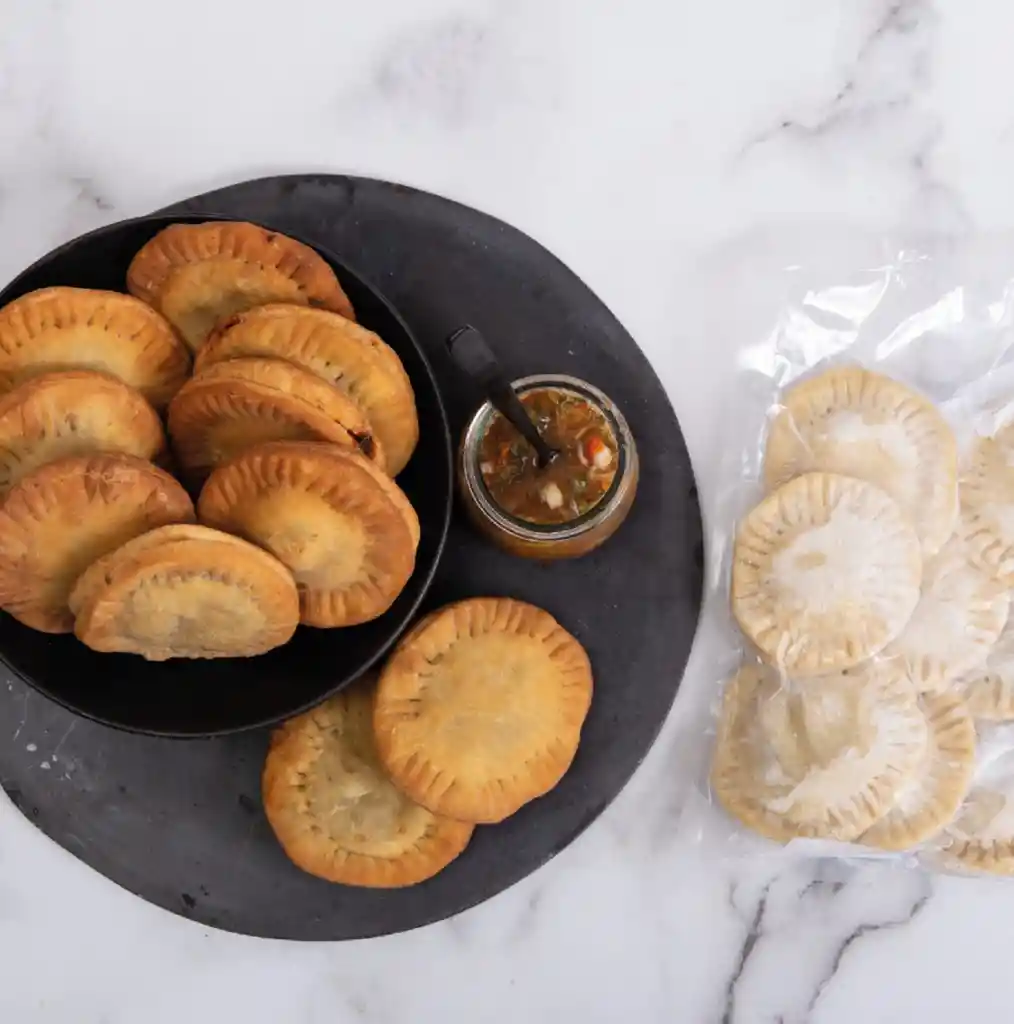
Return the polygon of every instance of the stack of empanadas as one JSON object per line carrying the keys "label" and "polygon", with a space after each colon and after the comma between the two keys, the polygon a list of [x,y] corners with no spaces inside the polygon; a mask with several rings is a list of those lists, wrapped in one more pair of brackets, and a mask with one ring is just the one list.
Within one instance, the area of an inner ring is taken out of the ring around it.
{"label": "stack of empanadas", "polygon": [[[299,622],[318,627],[350,626],[382,615],[399,595],[414,569],[420,522],[394,477],[410,459],[419,437],[413,388],[397,354],[381,339],[355,322],[355,314],[331,267],[312,249],[283,235],[246,223],[175,224],[154,237],[133,259],[127,277],[128,294],[63,287],[29,293],[0,310],[0,607],[34,629],[74,633],[95,650],[133,652],[148,658],[249,656],[287,642]],[[195,507],[183,484],[193,489],[205,528],[193,526]]]}
{"label": "stack of empanadas", "polygon": [[574,759],[591,699],[593,675],[583,647],[546,612],[517,600],[480,598],[460,602],[426,616],[406,634],[376,679],[368,679],[282,726],[274,735],[262,778],[266,815],[288,856],[304,870],[329,880],[354,885],[386,887],[410,885],[435,875],[464,849],[476,825],[501,821],[557,784]]}
{"label": "stack of empanadas", "polygon": [[[764,465],[768,494],[739,524],[733,558],[731,597],[734,616],[756,650],[726,687],[712,771],[713,790],[730,813],[769,838],[821,837],[901,850],[931,841],[951,859],[988,870],[1014,872],[1014,786],[971,787],[976,767],[976,722],[1014,720],[1014,661],[1008,621],[1014,559],[1014,429],[979,442],[959,483],[957,446],[948,424],[928,400],[898,382],[859,367],[831,369],[788,390],[770,427]],[[976,805],[974,815],[961,806],[966,797]]]}

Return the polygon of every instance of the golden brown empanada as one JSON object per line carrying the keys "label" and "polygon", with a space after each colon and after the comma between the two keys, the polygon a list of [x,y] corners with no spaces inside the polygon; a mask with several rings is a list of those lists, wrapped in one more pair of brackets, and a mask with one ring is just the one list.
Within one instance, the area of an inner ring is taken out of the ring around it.
{"label": "golden brown empanada", "polygon": [[118,558],[114,555],[106,564],[97,592],[82,604],[75,622],[75,635],[84,643],[96,651],[136,653],[147,659],[247,657],[262,654],[289,641],[298,625],[299,599],[290,573],[272,555],[237,538],[222,535],[198,537],[142,545]]}
{"label": "golden brown empanada", "polygon": [[319,627],[344,626],[370,621],[387,610],[405,586],[413,570],[419,537],[418,517],[398,485],[355,450],[334,445],[278,442],[254,446],[210,475],[199,498],[199,519],[205,524],[243,536],[272,552],[292,571],[300,591],[303,623]]}
{"label": "golden brown empanada", "polygon": [[244,549],[249,547],[248,542],[224,532],[191,523],[179,523],[155,528],[135,537],[93,562],[78,578],[68,599],[68,606],[75,617],[127,568],[137,556],[161,545],[191,541],[214,541],[225,543],[233,541]]}
{"label": "golden brown empanada", "polygon": [[279,359],[242,358],[216,364],[201,371],[184,386],[170,405],[168,424],[176,456],[186,472],[198,479],[252,445],[268,441],[325,441],[360,450],[383,468],[385,451],[373,436],[368,419],[348,396],[302,368]]}
{"label": "golden brown empanada", "polygon": [[262,788],[266,816],[287,855],[300,869],[333,882],[357,886],[391,888],[415,884],[435,875],[465,849],[474,826],[436,815],[411,801],[387,778],[377,754],[372,725],[373,677],[360,681],[322,705],[286,723],[274,733],[263,773]]}
{"label": "golden brown empanada", "polygon": [[534,606],[510,599],[476,598],[451,605],[413,630],[397,648],[381,673],[374,710],[375,735],[381,760],[395,784],[412,799],[438,814],[476,823],[501,821],[557,784],[573,761],[592,696],[592,672],[585,649],[548,614]]}
{"label": "golden brown empanada", "polygon": [[249,223],[224,221],[195,224],[174,224],[160,232],[136,254],[127,272],[127,290],[159,310],[177,329],[192,351],[196,351],[219,319],[266,303],[281,302],[320,307],[354,320],[354,312],[331,267],[315,250],[286,236]]}
{"label": "golden brown empanada", "polygon": [[321,310],[274,304],[254,309],[226,320],[212,333],[198,355],[197,369],[238,356],[280,357],[306,368],[346,392],[367,415],[386,452],[389,473],[394,477],[407,465],[418,440],[419,430],[413,388],[397,354],[375,334],[348,320]]}
{"label": "golden brown empanada", "polygon": [[165,319],[144,303],[120,293],[65,287],[51,287],[26,294],[0,309],[0,391],[9,391],[23,381],[45,372],[63,369],[91,369],[107,372],[140,391],[154,407],[163,409],[190,373],[190,356]]}
{"label": "golden brown empanada", "polygon": [[49,373],[28,380],[0,399],[0,498],[22,477],[42,465],[66,456],[102,452],[121,452],[152,460],[160,456],[165,446],[165,436],[159,417],[140,392],[108,374],[89,370],[68,370]]}
{"label": "golden brown empanada", "polygon": [[10,491],[0,511],[0,606],[24,624],[46,632],[70,632],[74,625],[67,599],[78,577],[92,562],[139,534],[159,525],[194,521],[194,508],[186,492],[171,476],[145,460],[127,454],[102,454],[66,457],[43,466],[21,479]]}

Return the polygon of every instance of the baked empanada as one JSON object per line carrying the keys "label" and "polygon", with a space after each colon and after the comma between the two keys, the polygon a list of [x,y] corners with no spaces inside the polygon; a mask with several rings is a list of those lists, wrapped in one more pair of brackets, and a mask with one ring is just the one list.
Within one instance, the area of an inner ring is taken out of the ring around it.
{"label": "baked empanada", "polygon": [[112,292],[54,286],[27,294],[0,309],[0,391],[8,391],[27,379],[48,371],[77,368],[105,371],[140,391],[155,408],[163,409],[190,373],[190,356],[166,320],[146,304],[130,296]]}
{"label": "baked empanada", "polygon": [[414,509],[396,484],[357,451],[335,445],[279,442],[255,446],[210,474],[199,498],[199,519],[208,525],[240,535],[269,550],[292,571],[300,591],[302,623],[319,627],[346,626],[368,621],[384,613],[401,592],[413,571],[420,527]]}
{"label": "baked empanada", "polygon": [[40,466],[66,456],[103,452],[121,452],[152,461],[160,456],[165,446],[165,437],[160,418],[140,392],[108,374],[87,370],[69,370],[49,373],[30,379],[0,399],[0,499],[21,478]]}
{"label": "baked empanada", "polygon": [[128,454],[101,454],[66,457],[40,467],[14,485],[0,511],[0,606],[24,624],[48,633],[70,632],[74,624],[67,600],[78,577],[91,563],[139,534],[159,525],[194,521],[194,510],[189,496],[171,476],[145,460]]}
{"label": "baked empanada", "polygon": [[263,306],[224,321],[209,337],[197,358],[197,370],[222,360],[245,356],[279,357],[306,368],[347,393],[366,414],[386,452],[389,473],[394,477],[405,467],[417,443],[419,428],[412,385],[397,354],[377,335],[348,320],[325,311],[277,304]]}
{"label": "baked empanada", "polygon": [[354,320],[354,311],[330,266],[315,250],[284,235],[250,223],[223,221],[197,224],[174,224],[157,234],[135,256],[127,272],[127,290],[160,311],[174,325],[193,352],[198,349],[219,319],[269,302],[282,302],[321,307]]}
{"label": "baked empanada", "polygon": [[303,368],[279,359],[242,358],[208,366],[190,380],[170,404],[168,423],[175,453],[184,470],[198,480],[248,447],[267,441],[325,441],[356,449],[384,467],[384,449],[373,436],[368,419],[348,396]]}
{"label": "baked empanada", "polygon": [[263,773],[262,789],[266,816],[287,855],[302,870],[333,882],[357,886],[391,888],[415,884],[438,873],[465,849],[474,826],[436,815],[411,801],[387,778],[377,754],[372,721],[372,678],[360,681],[318,707],[286,723],[274,733]]}
{"label": "baked empanada", "polygon": [[98,589],[82,603],[75,621],[75,636],[96,651],[136,653],[147,659],[247,657],[262,654],[289,641],[298,625],[299,601],[292,575],[272,555],[235,537],[194,537],[144,545],[106,563]]}
{"label": "baked empanada", "polygon": [[545,611],[512,599],[476,598],[453,604],[421,623],[400,643],[381,673],[375,702],[374,727],[380,758],[395,784],[412,799],[438,814],[475,823],[500,822],[531,800],[548,792],[561,780],[575,756],[592,695],[592,670],[584,648]]}

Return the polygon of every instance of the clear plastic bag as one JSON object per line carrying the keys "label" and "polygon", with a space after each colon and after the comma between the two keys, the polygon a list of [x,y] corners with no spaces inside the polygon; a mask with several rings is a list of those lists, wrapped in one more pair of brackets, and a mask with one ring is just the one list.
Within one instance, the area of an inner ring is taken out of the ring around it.
{"label": "clear plastic bag", "polygon": [[858,272],[829,274],[826,267],[789,267],[783,304],[773,328],[739,350],[730,436],[725,437],[710,529],[709,598],[718,615],[723,657],[717,667],[721,696],[713,702],[707,825],[742,852],[787,850],[852,857],[909,856],[942,870],[1014,874],[1014,494],[1014,261],[1007,246],[982,244],[975,248],[897,249]]}

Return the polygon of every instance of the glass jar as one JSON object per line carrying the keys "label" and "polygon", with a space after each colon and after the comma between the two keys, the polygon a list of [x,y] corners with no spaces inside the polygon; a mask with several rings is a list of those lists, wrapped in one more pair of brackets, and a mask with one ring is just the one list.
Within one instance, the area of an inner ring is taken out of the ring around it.
{"label": "glass jar", "polygon": [[517,556],[543,560],[579,557],[595,549],[613,535],[626,518],[634,501],[639,478],[639,460],[635,442],[627,422],[615,404],[601,390],[578,378],[556,374],[542,374],[513,381],[512,386],[520,397],[528,391],[547,388],[569,393],[589,403],[601,413],[611,430],[617,446],[618,466],[611,487],[595,506],[576,518],[564,523],[540,525],[516,517],[497,505],[483,479],[479,461],[481,443],[495,413],[493,406],[488,401],[476,411],[464,430],[458,452],[458,485],[468,514],[478,529],[498,546]]}

